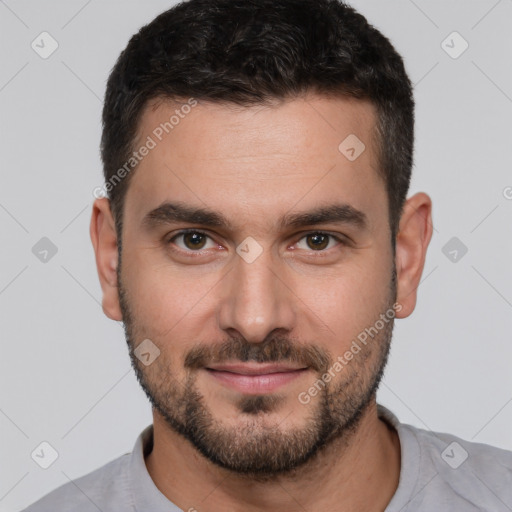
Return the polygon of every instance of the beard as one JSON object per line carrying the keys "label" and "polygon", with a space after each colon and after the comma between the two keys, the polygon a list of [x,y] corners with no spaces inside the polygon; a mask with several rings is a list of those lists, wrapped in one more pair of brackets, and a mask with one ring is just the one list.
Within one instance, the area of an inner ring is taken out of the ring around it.
{"label": "beard", "polygon": [[[118,267],[118,283],[120,304],[131,363],[138,381],[154,408],[165,421],[168,427],[191,443],[207,460],[238,475],[262,482],[268,481],[278,475],[290,474],[315,458],[336,440],[345,446],[355,432],[362,418],[374,401],[388,358],[395,316],[346,364],[333,381],[323,383],[315,400],[305,405],[296,398],[297,407],[309,407],[308,413],[301,426],[285,429],[279,426],[286,418],[276,422],[269,422],[269,413],[277,413],[283,401],[296,399],[280,394],[243,395],[234,403],[239,414],[236,426],[229,426],[215,416],[196,384],[198,370],[207,367],[214,362],[218,364],[226,361],[283,362],[296,363],[314,370],[319,380],[334,365],[335,360],[328,351],[317,345],[293,343],[289,337],[273,335],[258,343],[247,342],[242,336],[231,337],[221,343],[196,345],[185,354],[184,363],[186,376],[181,382],[172,373],[173,363],[164,352],[148,366],[143,365],[134,352],[137,344],[146,337],[141,334],[150,332],[139,319],[134,318],[126,290],[122,285],[120,267]],[[393,264],[389,293],[380,312],[391,309],[396,299],[396,268]]]}

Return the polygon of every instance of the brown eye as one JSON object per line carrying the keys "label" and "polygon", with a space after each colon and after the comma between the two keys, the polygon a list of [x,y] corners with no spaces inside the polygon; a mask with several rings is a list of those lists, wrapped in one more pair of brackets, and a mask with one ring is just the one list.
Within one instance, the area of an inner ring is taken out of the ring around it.
{"label": "brown eye", "polygon": [[326,248],[329,244],[329,239],[330,239],[329,235],[318,233],[314,233],[316,234],[311,234],[306,236],[307,244],[310,249],[317,250],[322,250]]}
{"label": "brown eye", "polygon": [[204,234],[195,232],[187,233],[182,235],[184,244],[188,249],[194,250],[201,249],[205,246],[207,238]]}
{"label": "brown eye", "polygon": [[321,253],[325,252],[325,253],[339,245],[344,245],[343,240],[337,236],[322,232],[312,232],[303,236],[296,245],[297,248],[307,251],[312,251]]}
{"label": "brown eye", "polygon": [[167,243],[170,244],[175,245],[184,252],[198,252],[203,249],[210,249],[218,247],[210,236],[200,231],[182,231],[171,238]]}

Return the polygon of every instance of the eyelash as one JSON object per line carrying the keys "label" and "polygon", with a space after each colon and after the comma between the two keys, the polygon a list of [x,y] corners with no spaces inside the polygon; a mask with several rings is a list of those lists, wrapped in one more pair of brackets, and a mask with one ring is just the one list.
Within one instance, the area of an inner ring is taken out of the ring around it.
{"label": "eyelash", "polygon": [[[347,246],[348,242],[340,237],[324,231],[310,231],[301,236],[296,243],[311,235],[320,235],[327,236],[336,241],[340,246]],[[186,229],[180,231],[172,236],[171,238],[167,239],[165,243],[170,246],[173,245],[173,241],[182,236],[193,233],[202,235],[212,240],[212,237],[203,231],[195,229]],[[204,250],[185,250],[173,247],[172,250],[181,254],[185,254],[193,257],[193,255],[201,255]],[[309,252],[315,254],[315,257],[321,257],[335,248],[327,249],[315,251],[311,249]]]}

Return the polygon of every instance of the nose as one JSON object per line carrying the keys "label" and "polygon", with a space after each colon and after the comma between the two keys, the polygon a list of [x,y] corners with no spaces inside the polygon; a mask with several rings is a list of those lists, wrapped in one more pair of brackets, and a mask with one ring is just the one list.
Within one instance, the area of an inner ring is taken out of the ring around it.
{"label": "nose", "polygon": [[235,256],[234,267],[223,280],[221,298],[218,308],[218,322],[221,329],[227,332],[235,330],[249,342],[254,343],[262,342],[274,330],[290,332],[295,325],[297,310],[292,290],[286,282],[286,271],[279,268],[279,262],[275,264],[269,251],[264,251],[256,260],[249,263],[241,257]]}

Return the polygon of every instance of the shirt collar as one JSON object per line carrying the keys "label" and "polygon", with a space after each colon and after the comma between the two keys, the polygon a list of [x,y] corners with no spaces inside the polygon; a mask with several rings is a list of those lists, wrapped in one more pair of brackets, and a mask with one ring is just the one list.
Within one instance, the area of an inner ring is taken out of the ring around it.
{"label": "shirt collar", "polygon": [[[144,512],[148,510],[155,512],[180,512],[181,510],[164,495],[156,486],[148,472],[144,458],[153,450],[153,425],[149,424],[141,433],[136,440],[130,459],[130,472],[129,485],[133,504],[136,512]],[[385,512],[391,512],[395,510],[401,510],[410,500],[419,475],[420,465],[420,449],[419,444],[412,430],[398,420],[397,416],[384,406],[377,404],[378,416],[394,428],[398,433],[401,449],[401,467],[398,487]]]}

